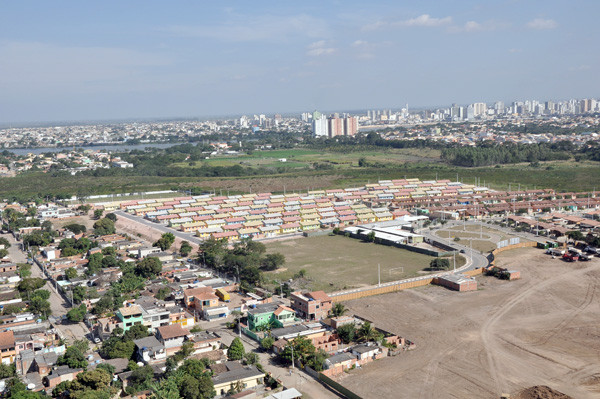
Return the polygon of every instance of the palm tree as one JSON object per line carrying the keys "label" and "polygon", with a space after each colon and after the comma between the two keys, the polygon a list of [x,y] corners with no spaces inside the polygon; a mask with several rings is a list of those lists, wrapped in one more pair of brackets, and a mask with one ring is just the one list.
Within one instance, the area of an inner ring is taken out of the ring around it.
{"label": "palm tree", "polygon": [[379,337],[380,333],[372,327],[370,323],[369,322],[365,322],[358,331],[357,334],[360,340],[366,342],[375,340]]}
{"label": "palm tree", "polygon": [[333,317],[339,317],[343,315],[347,312],[348,309],[341,303],[335,303],[332,308],[331,313]]}

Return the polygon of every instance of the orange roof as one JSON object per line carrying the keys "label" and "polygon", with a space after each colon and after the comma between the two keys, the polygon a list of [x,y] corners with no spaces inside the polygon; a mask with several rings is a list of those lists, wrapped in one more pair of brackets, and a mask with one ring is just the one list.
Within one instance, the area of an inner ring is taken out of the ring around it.
{"label": "orange roof", "polygon": [[322,291],[316,291],[307,293],[306,296],[308,296],[316,300],[323,302],[331,301],[331,299],[325,292],[321,290]]}
{"label": "orange roof", "polygon": [[280,305],[273,313],[277,316],[281,314],[284,310],[286,310],[292,313],[294,313],[296,312],[292,309],[288,307]]}
{"label": "orange roof", "polygon": [[170,324],[172,325],[162,326],[157,329],[163,339],[168,339],[180,337],[188,335],[188,331],[182,328],[180,324]]}
{"label": "orange roof", "polygon": [[8,331],[0,332],[0,349],[4,349],[13,348],[15,347],[15,341],[13,331]]}

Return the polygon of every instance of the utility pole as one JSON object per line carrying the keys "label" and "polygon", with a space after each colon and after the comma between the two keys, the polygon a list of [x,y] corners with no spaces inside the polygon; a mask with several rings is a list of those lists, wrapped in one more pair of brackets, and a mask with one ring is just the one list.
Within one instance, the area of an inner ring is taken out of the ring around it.
{"label": "utility pole", "polygon": [[294,366],[294,351],[293,344],[291,344],[292,358],[292,369],[296,368]]}
{"label": "utility pole", "polygon": [[378,286],[381,286],[380,275],[380,264],[378,264]]}

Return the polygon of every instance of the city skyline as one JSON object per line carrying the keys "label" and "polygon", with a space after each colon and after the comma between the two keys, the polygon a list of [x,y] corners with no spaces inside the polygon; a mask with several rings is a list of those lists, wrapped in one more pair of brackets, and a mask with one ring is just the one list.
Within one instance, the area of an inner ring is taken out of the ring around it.
{"label": "city skyline", "polygon": [[598,33],[593,20],[600,6],[592,2],[578,2],[579,9],[558,1],[544,3],[544,8],[518,1],[466,2],[454,6],[434,0],[410,7],[382,1],[368,4],[356,2],[304,3],[300,8],[278,3],[247,4],[234,2],[225,7],[217,4],[160,6],[155,3],[104,3],[102,7],[76,3],[59,8],[45,3],[7,4],[0,20],[4,28],[0,33],[1,74],[0,124],[23,122],[197,118],[212,115],[237,115],[269,112],[286,114],[312,110],[350,110],[403,107],[406,103],[417,109],[437,104],[509,101],[532,99],[596,98],[600,84],[594,77],[599,57],[590,50]]}

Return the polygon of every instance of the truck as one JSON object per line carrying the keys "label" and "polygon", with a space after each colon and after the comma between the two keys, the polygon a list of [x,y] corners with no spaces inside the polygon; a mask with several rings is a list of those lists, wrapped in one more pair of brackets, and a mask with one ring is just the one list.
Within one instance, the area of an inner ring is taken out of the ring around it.
{"label": "truck", "polygon": [[568,252],[563,255],[563,259],[566,261],[570,262],[574,262],[579,260],[579,255],[575,253],[569,252]]}
{"label": "truck", "polygon": [[230,302],[230,294],[222,288],[217,288],[215,292],[216,294],[221,300],[226,302]]}

